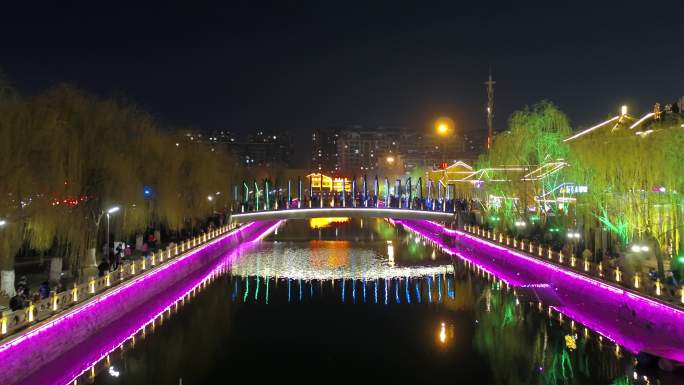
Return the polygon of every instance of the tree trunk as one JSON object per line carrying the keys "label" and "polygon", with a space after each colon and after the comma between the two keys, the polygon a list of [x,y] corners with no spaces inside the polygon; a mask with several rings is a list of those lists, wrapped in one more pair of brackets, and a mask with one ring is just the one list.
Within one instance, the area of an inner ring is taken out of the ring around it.
{"label": "tree trunk", "polygon": [[16,294],[15,289],[15,272],[12,268],[12,270],[4,270],[0,271],[0,292],[4,293],[11,298]]}
{"label": "tree trunk", "polygon": [[654,247],[653,246],[655,257],[656,257],[658,272],[658,276],[663,280],[665,276],[664,271],[664,265],[663,256],[661,251],[659,241],[658,243],[657,239],[653,238],[652,240]]}
{"label": "tree trunk", "polygon": [[54,257],[55,258],[51,258],[50,263],[49,280],[52,282],[56,282],[60,280],[63,267],[63,260],[62,258]]}

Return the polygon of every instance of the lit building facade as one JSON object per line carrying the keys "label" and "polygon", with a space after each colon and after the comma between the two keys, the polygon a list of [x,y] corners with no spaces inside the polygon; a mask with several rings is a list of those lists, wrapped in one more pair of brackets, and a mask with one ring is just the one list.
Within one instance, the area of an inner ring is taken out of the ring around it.
{"label": "lit building facade", "polygon": [[357,125],[316,130],[312,135],[311,169],[316,172],[321,172],[336,176],[341,175],[350,176],[364,174],[384,174],[388,172],[399,175],[419,170],[424,171],[439,168],[443,163],[450,164],[461,159],[473,162],[482,149],[479,139],[467,134],[456,134],[445,137],[430,133],[417,132],[404,127],[392,127],[384,126],[369,128]]}
{"label": "lit building facade", "polygon": [[337,129],[331,128],[320,128],[315,130],[312,136],[311,169],[318,172],[335,175],[339,174],[340,166],[338,148],[339,133]]}

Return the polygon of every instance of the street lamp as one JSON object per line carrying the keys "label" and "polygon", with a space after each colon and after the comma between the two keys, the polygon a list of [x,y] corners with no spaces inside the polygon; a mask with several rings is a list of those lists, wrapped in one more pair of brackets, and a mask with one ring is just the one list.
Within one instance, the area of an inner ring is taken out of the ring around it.
{"label": "street lamp", "polygon": [[577,248],[577,243],[580,237],[580,233],[576,231],[569,231],[567,234],[568,239],[570,239],[572,246],[574,255],[575,253],[576,255],[578,251]]}
{"label": "street lamp", "polygon": [[450,134],[453,129],[454,125],[454,121],[447,117],[441,117],[436,120],[435,125],[435,129],[438,135],[442,136],[446,136]]}
{"label": "street lamp", "polygon": [[631,251],[636,253],[641,252],[645,252],[649,251],[649,247],[645,245],[639,245],[635,244],[631,246]]}
{"label": "street lamp", "polygon": [[[435,129],[437,134],[442,137],[447,137],[451,135],[454,128],[454,124],[453,120],[447,117],[441,117],[436,120],[435,125]],[[446,162],[446,151],[447,143],[441,143],[442,150],[442,154],[441,158],[442,162]]]}
{"label": "street lamp", "polygon": [[106,237],[106,253],[105,257],[108,258],[109,256],[109,243],[110,223],[110,215],[115,213],[121,209],[117,206],[108,209],[106,213],[107,220]]}
{"label": "street lamp", "polygon": [[2,227],[6,225],[8,223],[4,220],[0,220],[0,227]]}

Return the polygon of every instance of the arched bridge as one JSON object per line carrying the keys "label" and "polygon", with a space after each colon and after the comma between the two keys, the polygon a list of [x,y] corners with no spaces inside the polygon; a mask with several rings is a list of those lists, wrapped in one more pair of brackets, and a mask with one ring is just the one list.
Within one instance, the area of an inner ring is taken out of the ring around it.
{"label": "arched bridge", "polygon": [[422,210],[402,208],[350,207],[324,207],[322,208],[297,208],[240,213],[231,215],[230,219],[231,223],[244,223],[258,221],[265,221],[295,219],[306,219],[322,217],[377,218],[407,219],[420,220],[427,220],[443,222],[454,220],[455,217],[453,212]]}

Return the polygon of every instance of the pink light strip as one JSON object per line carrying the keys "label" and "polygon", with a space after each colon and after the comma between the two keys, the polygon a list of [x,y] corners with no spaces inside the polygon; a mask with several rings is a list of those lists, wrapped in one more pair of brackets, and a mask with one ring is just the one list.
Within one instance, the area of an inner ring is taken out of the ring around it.
{"label": "pink light strip", "polygon": [[95,297],[64,313],[36,328],[26,333],[17,336],[4,344],[0,345],[0,353],[19,345],[29,339],[33,338],[55,326],[95,306],[110,297],[130,287],[138,284],[175,265],[185,259],[201,251],[210,246],[222,241],[227,237],[237,234],[253,226],[254,221],[233,231],[225,234],[185,254],[155,268],[142,275],[117,286],[102,294]]}

